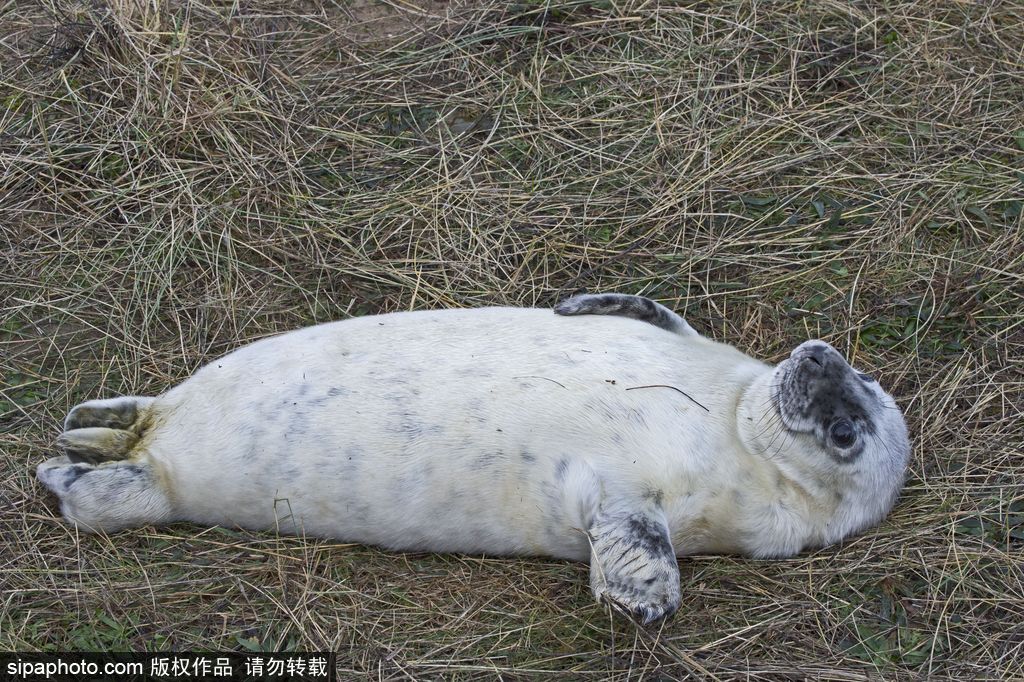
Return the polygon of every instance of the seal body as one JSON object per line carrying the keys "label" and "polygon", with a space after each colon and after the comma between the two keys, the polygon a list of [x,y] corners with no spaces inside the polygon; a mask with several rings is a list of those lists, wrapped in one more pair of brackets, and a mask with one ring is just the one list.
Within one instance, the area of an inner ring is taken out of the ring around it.
{"label": "seal body", "polygon": [[[601,496],[617,488],[646,490],[676,502],[680,519],[713,503],[714,490],[725,504],[730,483],[754,467],[735,454],[736,410],[743,389],[771,369],[729,347],[701,338],[686,341],[659,329],[617,317],[562,318],[546,310],[493,308],[402,313],[331,323],[256,342],[210,364],[153,402],[149,425],[134,449],[157,471],[177,519],[206,524],[277,529],[403,549],[498,554],[530,554],[585,559],[590,555],[586,533]],[[686,547],[688,552],[747,549],[739,545],[711,547],[703,540]],[[698,398],[707,411],[677,392],[656,385],[674,385]],[[681,522],[678,531],[696,535]]]}
{"label": "seal body", "polygon": [[[157,397],[85,402],[68,416],[62,444],[68,454],[40,465],[39,478],[60,496],[65,517],[87,529],[110,531],[137,524],[187,521],[327,537],[396,549],[591,559],[595,593],[649,620],[671,613],[678,602],[677,554],[732,552],[761,557],[793,555],[808,546],[829,544],[878,521],[887,513],[902,483],[907,453],[906,432],[889,396],[858,377],[834,350],[818,341],[820,378],[812,364],[797,357],[775,368],[673,322],[665,328],[604,309],[598,315],[535,309],[489,308],[396,313],[325,324],[258,341],[209,364],[180,385]],[[864,423],[859,453],[844,459],[827,431],[843,409]],[[834,396],[816,397],[811,383],[828,384],[829,361],[842,377]],[[635,556],[642,572],[619,565]]]}

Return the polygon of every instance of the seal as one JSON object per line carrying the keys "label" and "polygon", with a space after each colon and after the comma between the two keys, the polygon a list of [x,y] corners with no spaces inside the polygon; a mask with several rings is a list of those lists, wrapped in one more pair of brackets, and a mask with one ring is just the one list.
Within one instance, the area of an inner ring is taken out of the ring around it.
{"label": "seal", "polygon": [[829,545],[884,519],[902,487],[910,450],[906,427],[894,400],[871,378],[852,369],[837,351],[822,341],[806,341],[775,367],[702,336],[674,312],[641,297],[607,294],[571,298],[551,310],[494,308],[407,312],[365,317],[310,327],[255,342],[209,364],[158,397],[123,397],[82,403],[69,412],[57,444],[66,453],[38,465],[37,478],[59,497],[63,517],[86,531],[111,532],[134,526],[185,521],[333,538],[402,550],[502,555],[542,555],[590,562],[591,587],[596,597],[646,623],[674,614],[681,600],[677,557],[699,553],[737,553],[754,557],[788,557],[810,547]]}

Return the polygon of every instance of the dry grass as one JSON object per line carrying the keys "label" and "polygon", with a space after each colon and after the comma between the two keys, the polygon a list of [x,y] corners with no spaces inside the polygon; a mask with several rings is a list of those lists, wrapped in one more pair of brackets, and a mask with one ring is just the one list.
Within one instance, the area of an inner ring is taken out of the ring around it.
{"label": "dry grass", "polygon": [[[224,2],[43,2],[0,6],[0,477],[0,649],[335,649],[342,674],[384,678],[628,679],[916,676],[985,679],[1024,677],[1024,352],[1024,246],[1021,211],[1024,194],[1024,5],[1020,2],[903,1],[675,2],[664,0],[385,2],[296,3],[283,0]],[[682,561],[684,607],[664,630],[644,632],[591,604],[583,564],[389,553],[366,548],[186,526],[82,538],[55,522],[53,503],[32,478],[35,464],[51,454],[62,414],[83,398],[162,391],[212,358],[254,338],[320,321],[398,309],[497,304],[546,305],[579,288],[647,293],[684,312],[699,330],[772,360],[806,337],[828,338],[891,389],[905,408],[916,441],[912,473],[903,499],[884,526],[842,546],[777,563],[702,556]]]}

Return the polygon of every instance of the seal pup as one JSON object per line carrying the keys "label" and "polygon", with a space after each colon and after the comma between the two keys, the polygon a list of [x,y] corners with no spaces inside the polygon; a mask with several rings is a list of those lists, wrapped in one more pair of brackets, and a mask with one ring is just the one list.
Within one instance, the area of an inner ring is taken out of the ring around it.
{"label": "seal pup", "polygon": [[59,497],[64,518],[85,530],[110,532],[133,526],[183,521],[322,536],[399,550],[547,556],[589,561],[593,595],[647,623],[673,614],[681,601],[677,556],[699,553],[737,553],[755,557],[788,557],[807,547],[828,545],[879,522],[890,510],[902,485],[910,450],[905,423],[893,399],[825,342],[807,341],[774,367],[697,334],[682,318],[652,301],[632,296],[598,295],[572,298],[551,310],[496,308],[406,312],[358,318],[311,327],[252,343],[212,362],[163,395],[87,401],[70,410],[57,443],[66,454],[39,464],[36,477]]}

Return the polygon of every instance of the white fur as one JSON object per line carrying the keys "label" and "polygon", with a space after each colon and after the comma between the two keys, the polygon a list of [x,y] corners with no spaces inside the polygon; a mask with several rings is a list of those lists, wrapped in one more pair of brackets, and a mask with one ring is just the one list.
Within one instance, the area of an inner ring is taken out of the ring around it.
{"label": "white fur", "polygon": [[[771,396],[777,370],[732,348],[695,335],[682,336],[633,320],[608,316],[558,317],[549,310],[491,308],[389,314],[316,326],[254,343],[214,362],[146,406],[145,428],[131,456],[150,467],[159,486],[153,522],[184,520],[330,537],[398,549],[554,556],[585,560],[590,556],[587,532],[602,509],[658,497],[676,553],[735,552],[756,556],[788,556],[805,547],[832,543],[883,518],[902,484],[906,435],[898,410],[876,409],[890,443],[869,442],[858,461],[844,465],[829,458],[812,436],[787,431],[774,411]],[[879,388],[879,402],[895,405]]]}

